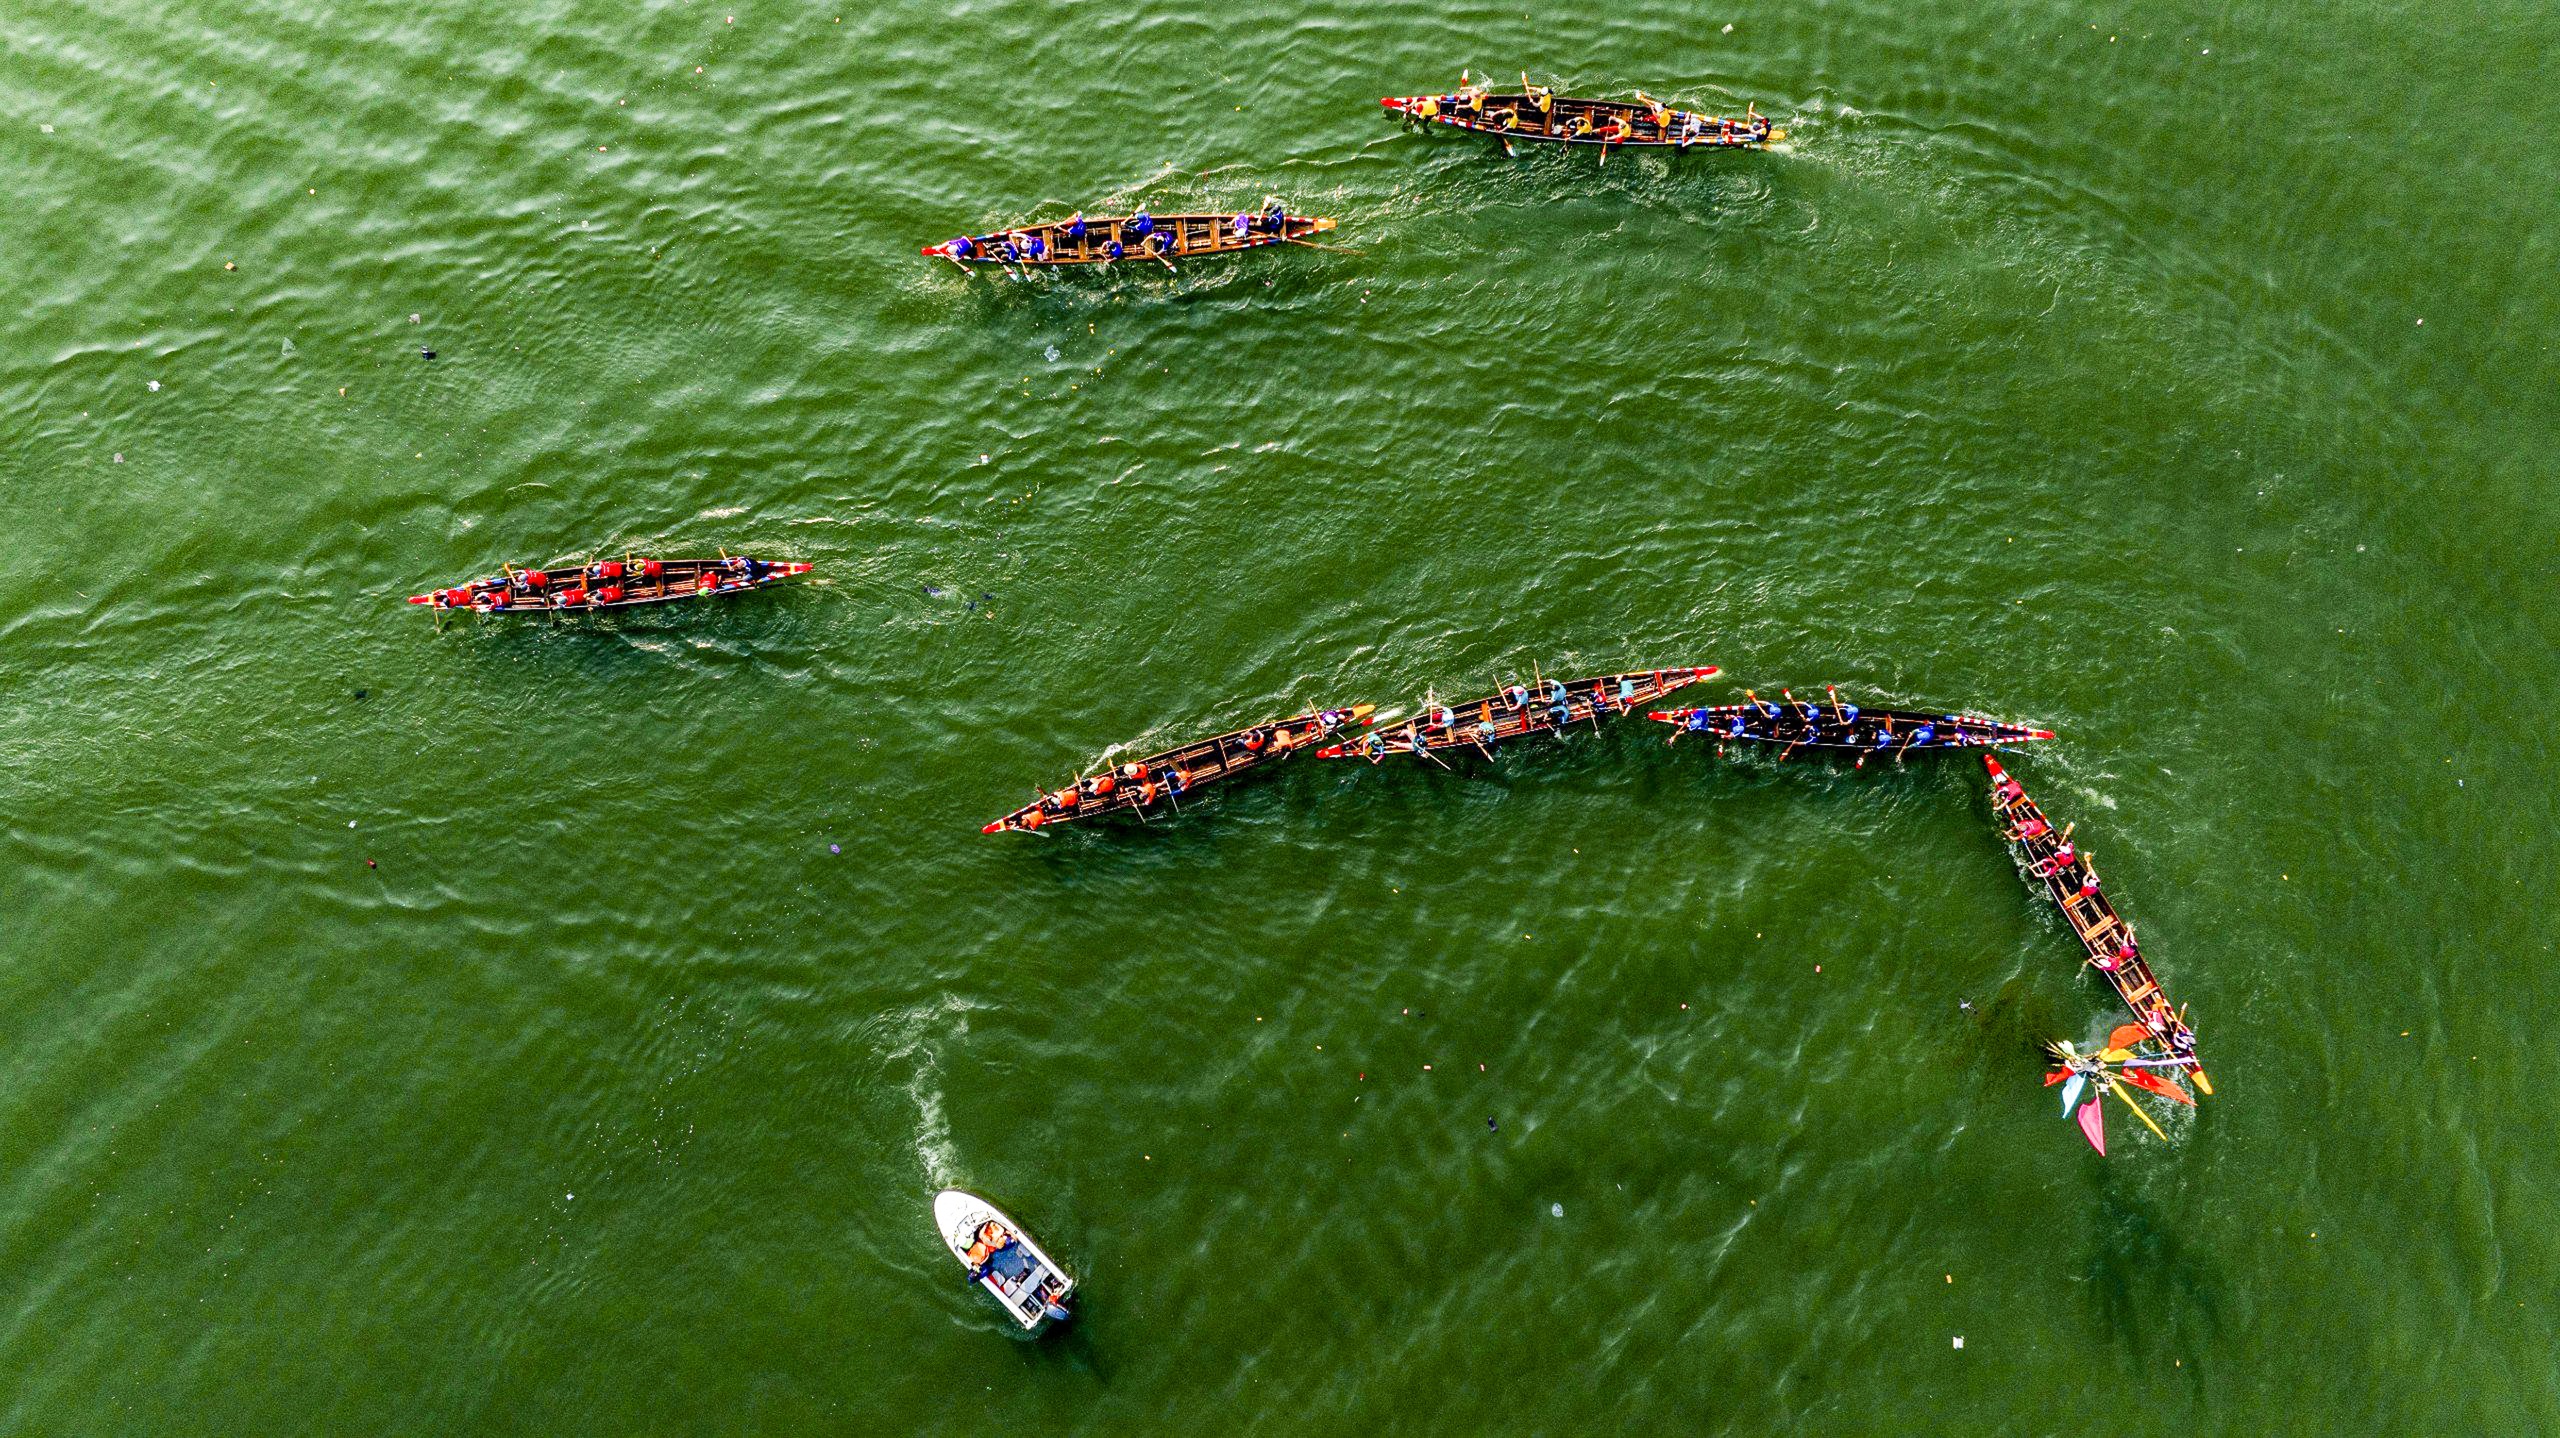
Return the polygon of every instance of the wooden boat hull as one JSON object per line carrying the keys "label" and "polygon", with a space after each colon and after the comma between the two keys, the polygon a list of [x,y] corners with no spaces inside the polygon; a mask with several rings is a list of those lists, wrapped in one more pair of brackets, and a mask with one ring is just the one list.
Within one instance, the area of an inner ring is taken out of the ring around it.
{"label": "wooden boat hull", "polygon": [[1519,686],[1528,692],[1526,702],[1515,704],[1506,692],[1459,705],[1439,706],[1393,725],[1373,730],[1355,742],[1317,749],[1317,758],[1366,758],[1373,762],[1398,754],[1421,754],[1463,748],[1489,752],[1494,744],[1529,735],[1561,731],[1573,724],[1629,712],[1678,689],[1715,675],[1719,669],[1709,666],[1628,672],[1567,681],[1543,680],[1534,686]]}
{"label": "wooden boat hull", "polygon": [[[753,563],[738,569],[729,558],[694,560],[659,560],[662,572],[654,578],[639,573],[646,560],[628,556],[618,561],[624,574],[608,578],[594,573],[602,565],[584,565],[559,571],[537,588],[526,578],[545,571],[508,569],[502,574],[407,598],[408,603],[438,610],[500,616],[598,613],[690,600],[728,597],[751,590],[769,588],[809,574],[815,566],[806,562],[765,562],[759,575]],[[622,590],[619,598],[603,598],[608,586]]]}
{"label": "wooden boat hull", "polygon": [[1717,742],[1735,741],[1777,746],[1897,757],[1914,750],[1979,749],[2053,739],[2053,731],[1966,715],[1945,715],[1829,703],[1763,702],[1650,712],[1646,717]]}
{"label": "wooden boat hull", "polygon": [[1076,1286],[1076,1280],[1044,1252],[1018,1224],[989,1201],[960,1189],[946,1189],[937,1194],[932,1208],[937,1229],[954,1258],[971,1267],[970,1249],[989,1224],[997,1225],[1029,1262],[1019,1265],[1001,1260],[1009,1272],[990,1271],[978,1281],[1025,1331],[1035,1331],[1048,1320],[1048,1306],[1060,1305]]}
{"label": "wooden boat hull", "polygon": [[[1391,114],[1424,120],[1424,100],[1437,102],[1439,112],[1427,116],[1428,122],[1505,139],[1636,149],[1764,149],[1785,139],[1787,132],[1759,116],[1715,117],[1674,108],[1668,111],[1668,125],[1656,123],[1648,106],[1634,103],[1555,96],[1553,114],[1540,114],[1524,93],[1487,94],[1481,113],[1461,113],[1450,106],[1450,96],[1382,97],[1381,104]],[[1623,138],[1612,138],[1615,125],[1624,124]],[[1502,123],[1505,115],[1516,117],[1513,126]],[[1694,134],[1688,127],[1692,119],[1699,123]]]}
{"label": "wooden boat hull", "polygon": [[[2092,966],[2098,968],[2135,1019],[2165,1052],[2193,1058],[2195,1037],[2180,1013],[2167,1002],[2156,975],[2133,943],[2131,929],[2122,922],[2103,892],[2081,894],[2077,866],[2056,864],[2063,840],[2037,805],[2009,775],[1993,755],[1985,754],[1995,814],[2030,886],[2041,886],[2083,945]],[[2200,1063],[2189,1071],[2203,1093],[2213,1092]]]}
{"label": "wooden boat hull", "polygon": [[[1081,265],[1147,263],[1158,256],[1138,237],[1124,231],[1128,216],[1088,219],[1083,237],[1067,235],[1065,222],[1013,227],[971,238],[977,252],[964,256],[953,254],[950,242],[921,248],[921,255],[975,265],[1044,268]],[[1337,228],[1334,218],[1289,216],[1278,232],[1256,229],[1242,237],[1233,232],[1234,215],[1185,213],[1153,217],[1156,230],[1173,235],[1172,248],[1162,256],[1176,261],[1237,253],[1310,239]],[[1036,236],[1044,242],[1041,258],[1003,259],[994,247],[1008,236]],[[1108,254],[1107,243],[1117,237],[1125,251],[1116,261]]]}
{"label": "wooden boat hull", "polygon": [[[1101,775],[1088,776],[982,827],[982,834],[1036,830],[1059,824],[1122,814],[1146,815],[1170,808],[1206,785],[1227,781],[1250,769],[1267,766],[1312,746],[1313,742],[1353,725],[1367,725],[1374,706],[1362,704],[1343,709],[1323,710],[1216,736],[1120,765]],[[1171,775],[1185,775],[1180,792],[1171,791]],[[1072,792],[1076,801],[1071,805],[1061,802]]]}

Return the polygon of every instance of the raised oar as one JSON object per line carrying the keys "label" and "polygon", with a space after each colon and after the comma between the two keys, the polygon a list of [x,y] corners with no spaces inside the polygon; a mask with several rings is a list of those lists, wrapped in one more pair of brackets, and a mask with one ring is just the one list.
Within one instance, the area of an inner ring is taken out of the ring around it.
{"label": "raised oar", "polygon": [[1844,709],[1838,697],[1836,687],[1826,684],[1826,691],[1834,704],[1835,719],[1845,725],[1847,722]]}

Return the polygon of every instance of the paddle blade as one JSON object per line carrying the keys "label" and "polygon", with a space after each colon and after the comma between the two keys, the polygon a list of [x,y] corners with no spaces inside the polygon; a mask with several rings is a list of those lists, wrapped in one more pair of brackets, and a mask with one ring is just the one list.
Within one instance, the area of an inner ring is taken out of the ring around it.
{"label": "paddle blade", "polygon": [[2121,1064],[2133,1057],[2131,1049],[2111,1046],[2102,1050],[2099,1056],[2102,1062],[2113,1064]]}
{"label": "paddle blade", "polygon": [[2065,1087],[2062,1097],[2062,1108],[2065,1115],[2069,1116],[2077,1105],[2079,1099],[2087,1084],[2087,1075],[2074,1072]]}
{"label": "paddle blade", "polygon": [[2050,1087],[2060,1082],[2068,1076],[2068,1070],[2057,1069],[2050,1072],[2044,1077],[2044,1086]]}
{"label": "paddle blade", "polygon": [[2199,1091],[2205,1095],[2210,1096],[2215,1092],[2202,1068],[2198,1066],[2189,1070]]}
{"label": "paddle blade", "polygon": [[2079,1110],[2078,1117],[2079,1126],[2084,1135],[2101,1156],[2105,1156],[2103,1117],[2099,1100],[2093,1099]]}
{"label": "paddle blade", "polygon": [[2127,1023],[2116,1027],[2110,1032],[2105,1046],[2110,1049],[2138,1047],[2150,1039],[2150,1031],[2140,1023]]}
{"label": "paddle blade", "polygon": [[2128,1069],[2119,1075],[2123,1082],[2187,1106],[2194,1106],[2194,1099],[2172,1081],[2144,1070]]}

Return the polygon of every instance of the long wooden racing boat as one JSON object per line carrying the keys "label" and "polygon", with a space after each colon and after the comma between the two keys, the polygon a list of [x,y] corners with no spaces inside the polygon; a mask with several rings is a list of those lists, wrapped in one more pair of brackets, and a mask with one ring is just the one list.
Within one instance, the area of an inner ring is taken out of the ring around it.
{"label": "long wooden racing boat", "polygon": [[921,249],[921,254],[962,265],[1035,266],[1040,267],[1156,261],[1169,264],[1177,260],[1235,253],[1287,243],[1303,243],[1336,227],[1336,219],[1290,215],[1275,205],[1257,213],[1220,214],[1186,213],[1151,216],[1142,211],[1129,216],[1087,219],[1080,214],[1069,219],[963,236]]}
{"label": "long wooden racing boat", "polygon": [[983,827],[982,832],[1033,831],[1056,824],[1122,813],[1146,814],[1167,805],[1173,805],[1202,786],[1228,780],[1247,770],[1283,759],[1350,726],[1367,724],[1374,706],[1362,704],[1343,709],[1327,709],[1216,736],[1089,774],[1055,792],[1043,791],[1035,801]]}
{"label": "long wooden racing boat", "polygon": [[1395,754],[1425,754],[1468,746],[1489,754],[1495,744],[1513,738],[1565,729],[1576,723],[1624,713],[1721,672],[1713,666],[1627,672],[1567,681],[1541,678],[1532,686],[1508,685],[1499,693],[1459,705],[1430,704],[1415,717],[1365,733],[1353,741],[1316,750],[1318,758],[1364,758],[1374,762]]}
{"label": "long wooden racing boat", "polygon": [[554,571],[503,566],[500,574],[407,598],[409,604],[490,614],[585,613],[723,596],[768,587],[808,574],[814,566],[805,562],[772,562],[745,556],[684,560],[627,556]]}
{"label": "long wooden racing boat", "polygon": [[2142,956],[2132,928],[2122,921],[2097,885],[2090,861],[2070,844],[2067,831],[2056,831],[2039,807],[1991,754],[1985,754],[1994,811],[2029,883],[2041,885],[2084,946],[2090,965],[2100,971],[2150,1038],[2170,1057],[2186,1062],[2200,1092],[2210,1095],[2213,1090],[2195,1054],[2195,1038],[2182,1013],[2167,1002],[2155,973]]}
{"label": "long wooden racing boat", "polygon": [[1017,1223],[985,1199],[962,1190],[946,1189],[937,1194],[933,1207],[935,1223],[948,1249],[969,1271],[972,1282],[988,1291],[1023,1329],[1035,1332],[1045,1322],[1063,1322],[1071,1316],[1064,1303],[1077,1281],[1039,1247]]}
{"label": "long wooden racing boat", "polygon": [[1782,758],[1800,748],[1857,753],[1860,767],[1869,756],[1888,755],[1898,761],[1913,750],[1976,749],[2051,739],[2053,731],[1978,717],[1864,707],[1842,700],[1836,688],[1826,686],[1826,703],[1807,703],[1782,689],[1783,703],[1768,701],[1747,690],[1744,704],[1650,712],[1648,718],[1677,726],[1673,743],[1684,733],[1704,734],[1717,742],[1736,741],[1782,746]]}
{"label": "long wooden racing boat", "polygon": [[1495,93],[1480,85],[1467,85],[1447,94],[1382,97],[1381,106],[1412,124],[1437,124],[1486,134],[1505,142],[1514,139],[1597,146],[1610,147],[1685,150],[1693,148],[1762,149],[1785,139],[1787,132],[1749,106],[1742,117],[1720,117],[1670,107],[1641,94],[1633,102],[1560,96],[1545,87],[1529,86],[1524,73],[1521,93]]}

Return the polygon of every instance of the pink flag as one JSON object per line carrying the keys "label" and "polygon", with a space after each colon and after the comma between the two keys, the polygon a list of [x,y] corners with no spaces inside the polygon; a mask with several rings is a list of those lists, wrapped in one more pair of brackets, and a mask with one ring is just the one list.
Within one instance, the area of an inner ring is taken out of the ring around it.
{"label": "pink flag", "polygon": [[2099,1102],[2094,1098],[2081,1108],[2078,1115],[2079,1126],[2092,1145],[2101,1155],[2105,1155],[2103,1120]]}

